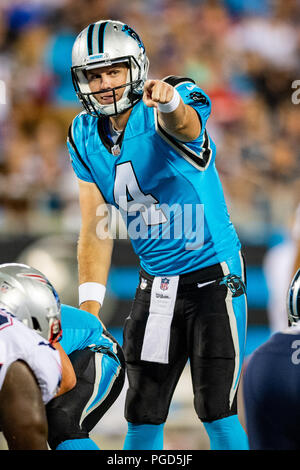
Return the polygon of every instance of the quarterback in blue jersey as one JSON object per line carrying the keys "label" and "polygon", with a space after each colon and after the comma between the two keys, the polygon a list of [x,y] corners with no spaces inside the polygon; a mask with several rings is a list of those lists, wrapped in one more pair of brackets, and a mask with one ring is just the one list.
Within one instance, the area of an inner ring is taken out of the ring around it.
{"label": "quarterback in blue jersey", "polygon": [[125,323],[123,344],[129,385],[126,397],[125,414],[128,426],[124,449],[163,449],[163,430],[174,390],[186,363],[190,360],[196,413],[202,421],[209,436],[212,449],[247,449],[247,438],[237,416],[237,392],[243,361],[246,336],[247,308],[244,266],[239,239],[229,217],[220,180],[215,165],[216,148],[205,127],[211,111],[210,98],[191,78],[169,76],[162,80],[147,79],[149,63],[142,40],[131,27],[118,21],[106,20],[90,24],[78,35],[73,46],[71,71],[75,90],[84,108],[71,124],[68,137],[68,147],[73,168],[78,180],[82,223],[78,245],[79,287],[80,307],[100,318],[99,309],[103,302],[113,246],[113,237],[107,236],[108,218],[103,207],[110,213],[112,207],[117,208],[124,219],[134,249],[140,259],[140,280],[131,312]]}

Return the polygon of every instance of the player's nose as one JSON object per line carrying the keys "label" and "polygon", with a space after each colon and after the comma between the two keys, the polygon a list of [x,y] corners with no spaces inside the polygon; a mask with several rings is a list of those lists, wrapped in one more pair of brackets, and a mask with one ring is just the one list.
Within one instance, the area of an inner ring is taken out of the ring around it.
{"label": "player's nose", "polygon": [[100,90],[104,90],[112,88],[111,87],[111,80],[109,76],[104,74],[103,74],[101,78],[100,85]]}

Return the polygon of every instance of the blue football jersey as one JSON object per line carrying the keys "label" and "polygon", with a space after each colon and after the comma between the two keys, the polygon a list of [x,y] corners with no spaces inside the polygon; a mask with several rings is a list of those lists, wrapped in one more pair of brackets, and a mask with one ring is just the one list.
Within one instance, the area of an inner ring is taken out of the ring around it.
{"label": "blue football jersey", "polygon": [[61,338],[60,343],[64,350],[68,355],[77,350],[81,350],[93,345],[102,346],[109,349],[113,352],[115,352],[114,342],[106,336],[103,335],[103,328],[99,320],[94,315],[74,307],[68,305],[62,304],[61,309],[62,339]]}
{"label": "blue football jersey", "polygon": [[228,213],[220,180],[215,165],[216,147],[206,129],[206,123],[211,111],[211,103],[209,97],[190,79],[171,76],[164,80],[175,86],[184,102],[192,107],[197,111],[201,124],[201,133],[197,139],[188,143],[180,141],[169,135],[160,125],[157,118],[157,110],[146,106],[143,101],[138,102],[133,108],[125,129],[116,142],[112,142],[109,133],[108,118],[96,118],[84,112],[76,116],[69,130],[68,145],[73,169],[79,179],[96,184],[107,204],[114,206],[119,210],[125,222],[134,250],[139,257],[142,268],[151,275],[176,275],[197,270],[223,261],[235,255],[240,249],[240,242]]}

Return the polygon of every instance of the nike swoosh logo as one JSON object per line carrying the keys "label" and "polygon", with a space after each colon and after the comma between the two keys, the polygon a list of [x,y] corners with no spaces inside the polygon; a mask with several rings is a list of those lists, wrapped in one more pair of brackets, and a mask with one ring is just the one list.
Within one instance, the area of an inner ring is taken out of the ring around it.
{"label": "nike swoosh logo", "polygon": [[186,86],[187,89],[190,90],[194,89],[196,86],[195,84],[191,85]]}
{"label": "nike swoosh logo", "polygon": [[204,286],[217,282],[214,280],[212,281],[211,281],[203,283],[197,283],[197,287],[200,288],[204,287]]}

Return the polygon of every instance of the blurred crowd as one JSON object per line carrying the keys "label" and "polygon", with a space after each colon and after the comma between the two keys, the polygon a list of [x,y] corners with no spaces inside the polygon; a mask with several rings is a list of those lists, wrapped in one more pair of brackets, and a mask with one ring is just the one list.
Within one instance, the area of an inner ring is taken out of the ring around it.
{"label": "blurred crowd", "polygon": [[73,90],[70,74],[72,44],[78,32],[91,22],[108,18],[117,19],[129,24],[142,36],[150,62],[150,78],[162,78],[170,74],[192,77],[212,99],[212,114],[208,124],[208,129],[217,146],[217,163],[231,217],[242,239],[246,241],[264,242],[277,233],[284,233],[291,225],[295,209],[300,200],[300,105],[292,99],[294,82],[300,79],[300,2],[296,0],[133,0],[126,2],[115,0],[1,0],[0,11],[0,232],[35,232],[67,230],[78,230],[77,184],[71,168],[66,146],[66,136],[71,120],[81,109]]}

